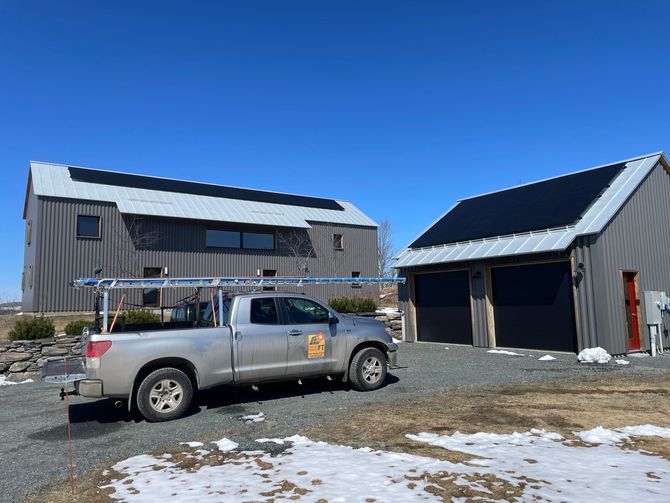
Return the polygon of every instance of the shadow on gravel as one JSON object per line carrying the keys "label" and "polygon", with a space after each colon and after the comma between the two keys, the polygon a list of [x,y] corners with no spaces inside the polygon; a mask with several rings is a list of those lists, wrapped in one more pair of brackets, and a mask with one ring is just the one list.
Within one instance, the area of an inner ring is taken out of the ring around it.
{"label": "shadow on gravel", "polygon": [[[194,402],[199,406],[209,409],[220,409],[220,413],[228,415],[243,415],[250,411],[244,404],[259,404],[264,402],[299,396],[305,398],[311,395],[324,394],[332,394],[336,392],[344,392],[359,393],[350,387],[349,383],[344,383],[334,378],[332,382],[322,378],[303,379],[301,385],[296,380],[263,384],[258,385],[258,391],[254,391],[250,386],[235,387],[223,386],[199,392]],[[399,381],[396,376],[388,374],[384,385],[380,390]]]}

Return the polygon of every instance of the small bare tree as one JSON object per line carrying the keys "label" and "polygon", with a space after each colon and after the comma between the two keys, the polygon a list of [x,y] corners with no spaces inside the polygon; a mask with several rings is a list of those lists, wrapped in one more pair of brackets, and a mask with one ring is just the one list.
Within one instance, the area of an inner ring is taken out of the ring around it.
{"label": "small bare tree", "polygon": [[114,254],[115,264],[118,276],[133,277],[142,277],[142,272],[139,251],[150,249],[162,239],[161,234],[157,231],[145,231],[143,228],[143,218],[135,216],[123,217],[123,218],[125,224],[114,229],[115,235],[115,241],[117,248]]}
{"label": "small bare tree", "polygon": [[281,250],[294,260],[297,276],[307,276],[310,271],[309,269],[310,259],[316,256],[316,251],[310,238],[306,230],[302,229],[298,230],[283,232],[278,235],[278,244]]}
{"label": "small bare tree", "polygon": [[391,265],[395,250],[393,244],[391,223],[388,219],[384,219],[379,224],[377,232],[377,272],[380,277],[389,276],[392,274]]}

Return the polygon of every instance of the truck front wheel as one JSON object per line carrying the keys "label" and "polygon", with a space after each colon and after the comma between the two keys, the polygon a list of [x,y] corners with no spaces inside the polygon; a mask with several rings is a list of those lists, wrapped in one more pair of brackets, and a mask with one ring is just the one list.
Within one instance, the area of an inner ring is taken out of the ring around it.
{"label": "truck front wheel", "polygon": [[349,372],[349,378],[351,383],[354,388],[360,391],[369,391],[377,389],[384,383],[387,373],[387,363],[386,358],[380,350],[372,347],[368,347],[357,352],[354,356],[351,361]]}
{"label": "truck front wheel", "polygon": [[183,372],[175,368],[166,367],[155,370],[145,377],[138,388],[137,395],[137,405],[140,412],[148,421],[154,422],[167,421],[181,417],[188,409],[191,403],[193,395],[193,388],[189,377]]}

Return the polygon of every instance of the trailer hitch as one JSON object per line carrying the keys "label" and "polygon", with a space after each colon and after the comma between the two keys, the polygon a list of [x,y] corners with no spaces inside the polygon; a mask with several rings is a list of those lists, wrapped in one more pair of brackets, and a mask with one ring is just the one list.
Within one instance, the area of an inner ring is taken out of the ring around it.
{"label": "trailer hitch", "polygon": [[67,395],[79,395],[78,391],[76,389],[71,391],[68,391],[66,394],[65,388],[61,388],[61,390],[59,394],[61,401],[64,401],[67,393]]}

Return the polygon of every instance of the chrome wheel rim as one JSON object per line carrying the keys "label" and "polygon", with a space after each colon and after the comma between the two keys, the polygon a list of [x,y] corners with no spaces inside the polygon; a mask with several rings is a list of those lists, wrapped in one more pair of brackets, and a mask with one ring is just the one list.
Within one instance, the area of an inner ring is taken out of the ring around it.
{"label": "chrome wheel rim", "polygon": [[171,379],[165,379],[156,383],[153,387],[150,393],[150,404],[153,409],[160,413],[168,413],[173,411],[181,404],[183,397],[183,388],[178,382]]}
{"label": "chrome wheel rim", "polygon": [[372,384],[376,383],[380,380],[382,372],[382,364],[377,357],[372,356],[367,358],[363,364],[362,371],[363,377],[365,381]]}

